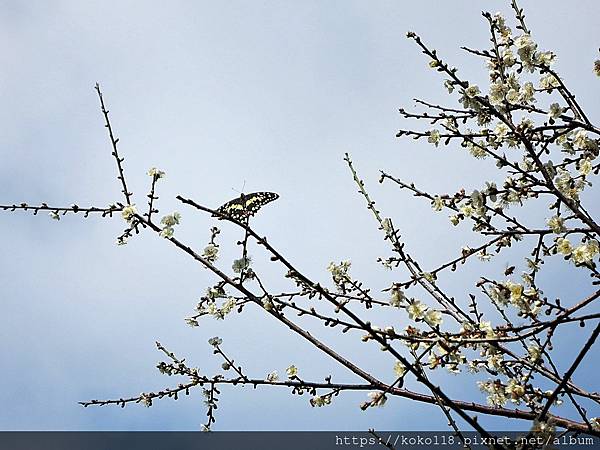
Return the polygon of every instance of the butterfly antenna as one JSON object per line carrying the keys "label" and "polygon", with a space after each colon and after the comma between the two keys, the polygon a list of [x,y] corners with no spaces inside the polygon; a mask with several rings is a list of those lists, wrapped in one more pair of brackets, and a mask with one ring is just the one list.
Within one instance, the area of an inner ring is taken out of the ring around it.
{"label": "butterfly antenna", "polygon": [[231,189],[235,192],[241,195],[243,195],[243,192],[245,188],[246,181],[244,179],[242,190],[240,191],[232,187]]}

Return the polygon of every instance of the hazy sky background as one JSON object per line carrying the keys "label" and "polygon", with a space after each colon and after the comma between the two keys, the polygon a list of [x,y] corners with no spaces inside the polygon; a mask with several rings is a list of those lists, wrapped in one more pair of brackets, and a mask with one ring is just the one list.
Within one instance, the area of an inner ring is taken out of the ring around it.
{"label": "hazy sky background", "polygon": [[[480,187],[494,164],[474,160],[458,147],[435,150],[432,146],[394,138],[398,128],[409,125],[401,121],[396,109],[411,105],[414,96],[455,105],[442,86],[443,78],[426,66],[428,62],[404,33],[414,30],[467,77],[484,85],[487,75],[482,61],[461,53],[459,46],[487,47],[487,22],[480,16],[482,2],[305,1],[301,2],[0,1],[0,97],[1,204],[15,202],[106,206],[122,197],[93,85],[101,82],[120,144],[129,183],[139,205],[145,205],[150,167],[157,166],[168,173],[159,188],[161,214],[179,210],[184,220],[175,233],[199,250],[206,244],[212,222],[173,199],[178,193],[214,207],[237,195],[235,190],[274,190],[282,197],[258,215],[253,226],[310,276],[327,283],[326,267],[330,260],[352,259],[354,274],[377,291],[398,278],[378,266],[375,258],[389,254],[373,219],[365,209],[342,158],[349,151],[384,215],[393,217],[410,249],[430,268],[477,240],[463,229],[450,228],[446,214],[433,215],[428,205],[377,181],[380,168],[436,192]],[[215,334],[224,338],[223,348],[255,378],[296,363],[304,379],[321,379],[332,373],[335,381],[358,381],[255,307],[221,322],[204,320],[200,328],[190,329],[183,321],[214,278],[158,237],[145,233],[121,248],[113,244],[125,225],[121,219],[66,217],[59,222],[25,213],[0,215],[2,303],[0,346],[0,430],[196,430],[205,419],[200,391],[177,402],[164,399],[148,410],[136,404],[127,408],[81,408],[76,401],[132,395],[174,385],[181,380],[160,375],[154,365],[161,359],[153,344],[157,340],[211,376],[221,363],[205,342]],[[343,395],[327,408],[311,409],[307,397],[290,397],[287,389],[223,389],[215,429],[444,429],[445,420],[437,409],[394,398],[385,408],[360,412],[365,393]],[[535,41],[558,54],[557,68],[594,120],[599,114],[598,80],[591,71],[600,39],[598,2],[522,1]],[[390,382],[393,364],[372,346],[318,330],[337,350]],[[223,224],[221,266],[229,270],[239,232]],[[449,391],[453,397],[486,401],[459,375]],[[285,288],[280,271],[253,250],[257,265],[266,269],[272,289]],[[460,293],[480,268],[474,264],[456,277],[442,281]],[[586,293],[555,279],[549,286],[555,295]],[[488,1],[487,8],[510,15],[509,1]],[[408,320],[401,314],[381,320],[402,329]],[[575,378],[583,384],[592,380],[592,366]],[[502,268],[509,259],[503,256],[485,270]]]}

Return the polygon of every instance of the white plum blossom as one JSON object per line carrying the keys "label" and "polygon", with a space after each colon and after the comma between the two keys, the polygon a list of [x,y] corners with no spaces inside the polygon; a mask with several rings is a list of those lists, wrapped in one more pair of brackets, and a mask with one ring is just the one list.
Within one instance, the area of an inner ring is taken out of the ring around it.
{"label": "white plum blossom", "polygon": [[489,405],[493,406],[497,406],[501,407],[505,405],[508,400],[505,391],[504,386],[500,383],[489,380],[484,382],[480,381],[478,384],[481,391],[487,394],[487,401]]}
{"label": "white plum blossom", "polygon": [[431,131],[430,130],[429,135],[427,141],[430,143],[434,144],[437,147],[439,145],[440,139],[440,134],[439,130],[435,129]]}
{"label": "white plum blossom", "polygon": [[382,407],[384,406],[387,400],[387,398],[383,392],[370,392],[368,395],[370,399],[370,401],[373,406]]}
{"label": "white plum blossom", "polygon": [[563,114],[564,110],[558,103],[552,103],[549,108],[548,114],[549,118],[553,119],[557,119],[558,118]]}
{"label": "white plum blossom", "polygon": [[573,249],[571,244],[569,240],[566,238],[561,237],[557,239],[556,244],[557,251],[562,254],[566,256],[571,254]]}
{"label": "white plum blossom", "polygon": [[330,404],[331,402],[331,396],[322,396],[316,395],[310,399],[310,404],[314,407],[322,407]]}
{"label": "white plum blossom", "polygon": [[396,361],[395,365],[394,363],[394,372],[397,377],[402,377],[406,374],[407,370],[407,369],[404,364],[399,361]]}
{"label": "white plum blossom", "polygon": [[510,130],[508,126],[501,122],[496,125],[496,126],[494,130],[494,134],[499,138],[501,139],[505,138]]}
{"label": "white plum blossom", "polygon": [[572,252],[572,256],[573,262],[578,264],[582,264],[590,262],[599,252],[599,245],[597,240],[591,240],[575,248]]}
{"label": "white plum blossom", "polygon": [[524,83],[523,87],[521,88],[519,98],[520,102],[525,103],[523,104],[532,103],[536,101],[536,100],[534,96],[535,94],[535,89],[533,83],[528,81],[528,82]]}
{"label": "white plum blossom", "polygon": [[286,369],[286,373],[289,379],[296,377],[297,377],[298,371],[297,367],[295,365],[291,365]]}
{"label": "white plum blossom", "polygon": [[204,248],[202,256],[204,258],[208,261],[210,262],[214,262],[218,259],[219,247],[213,244],[209,244]]}
{"label": "white plum blossom", "polygon": [[512,403],[520,403],[522,398],[525,393],[525,389],[523,385],[517,380],[511,378],[508,383],[505,389],[505,393],[509,396]]}
{"label": "white plum blossom", "polygon": [[430,309],[425,314],[424,319],[426,323],[432,327],[435,327],[441,325],[442,321],[442,316],[441,312],[436,310]]}
{"label": "white plum blossom", "polygon": [[444,203],[441,197],[436,195],[432,201],[432,207],[434,211],[440,211],[443,209],[444,205]]}
{"label": "white plum blossom", "polygon": [[575,135],[574,139],[573,140],[573,147],[580,150],[588,147],[588,143],[589,139],[586,131],[584,130],[579,130]]}
{"label": "white plum blossom", "polygon": [[559,81],[555,78],[555,76],[551,74],[543,75],[540,79],[540,88],[546,90],[548,90],[559,87],[560,85]]}
{"label": "white plum blossom", "polygon": [[582,175],[586,176],[589,175],[592,170],[593,166],[591,161],[588,157],[579,162],[579,171]]}
{"label": "white plum blossom", "polygon": [[517,104],[519,101],[520,95],[519,97],[519,92],[520,91],[510,88],[506,95],[506,99],[508,103],[513,104]]}
{"label": "white plum blossom", "polygon": [[134,217],[136,213],[137,215],[137,210],[135,204],[131,204],[124,207],[121,213],[122,217],[128,222],[130,222]]}
{"label": "white plum blossom", "polygon": [[277,371],[273,371],[266,375],[266,381],[271,382],[275,382],[279,380],[279,376]]}
{"label": "white plum blossom", "polygon": [[542,351],[541,347],[540,346],[536,344],[531,344],[527,349],[529,356],[530,360],[535,363],[539,361],[541,357]]}
{"label": "white plum blossom", "polygon": [[157,180],[165,177],[165,172],[160,170],[155,167],[152,167],[152,168],[148,170],[147,175],[151,177],[156,179]]}
{"label": "white plum blossom", "polygon": [[222,344],[222,339],[218,337],[213,337],[208,340],[209,345],[216,347]]}
{"label": "white plum blossom", "polygon": [[534,68],[534,58],[537,47],[537,45],[531,38],[529,34],[524,34],[515,38],[514,42],[517,48],[517,53],[520,59],[523,64],[524,68],[532,72]]}
{"label": "white plum blossom", "polygon": [[339,285],[349,280],[350,279],[349,274],[349,270],[351,266],[351,261],[345,260],[340,262],[340,264],[336,264],[332,262],[327,266],[327,270],[331,273],[333,280],[336,285]]}
{"label": "white plum blossom", "polygon": [[401,288],[394,286],[391,291],[391,296],[389,301],[390,305],[395,307],[399,307],[404,304],[407,300],[405,295]]}
{"label": "white plum blossom", "polygon": [[558,234],[564,231],[565,230],[564,219],[558,216],[554,216],[549,219],[548,219],[547,223],[550,228],[553,232],[553,233]]}
{"label": "white plum blossom", "polygon": [[423,303],[419,300],[415,300],[408,306],[407,310],[409,314],[409,318],[412,320],[423,319],[426,311],[427,311],[428,307]]}
{"label": "white plum blossom", "polygon": [[497,106],[502,104],[505,98],[505,96],[508,90],[506,86],[501,82],[493,82],[490,86],[488,97],[490,104],[494,106]]}
{"label": "white plum blossom", "polygon": [[180,213],[176,212],[172,214],[163,216],[161,220],[163,227],[162,231],[160,232],[160,236],[168,239],[172,237],[174,233],[174,226],[179,224],[181,219]]}
{"label": "white plum blossom", "polygon": [[465,95],[470,98],[474,98],[480,94],[480,90],[478,86],[476,85],[468,85],[470,86],[465,89]]}
{"label": "white plum blossom", "polygon": [[537,54],[536,55],[536,62],[547,67],[551,66],[555,61],[556,63],[556,54],[550,51],[545,51],[547,52],[541,52]]}

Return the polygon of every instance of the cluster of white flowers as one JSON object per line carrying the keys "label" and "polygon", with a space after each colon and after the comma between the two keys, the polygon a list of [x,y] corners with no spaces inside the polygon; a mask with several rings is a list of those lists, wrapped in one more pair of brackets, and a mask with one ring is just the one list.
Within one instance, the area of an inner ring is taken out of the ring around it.
{"label": "cluster of white flowers", "polygon": [[408,369],[406,368],[404,364],[397,360],[393,367],[394,373],[398,378],[403,377],[406,373]]}
{"label": "cluster of white flowers", "polygon": [[389,303],[392,306],[396,307],[400,307],[406,303],[407,299],[407,298],[403,290],[399,287],[395,285],[391,288],[391,293]]}
{"label": "cluster of white flowers", "polygon": [[530,431],[533,436],[539,438],[543,442],[553,442],[552,438],[556,435],[556,429],[554,425],[550,423],[546,422],[541,422],[536,419],[534,422]]}
{"label": "cluster of white flowers", "polygon": [[273,371],[266,375],[266,381],[271,382],[275,382],[279,380],[279,376],[277,371]]}
{"label": "cluster of white flowers", "polygon": [[321,407],[327,405],[331,403],[331,396],[324,397],[317,395],[312,398],[311,398],[310,402],[312,406]]}
{"label": "cluster of white flowers", "polygon": [[216,347],[222,344],[222,339],[218,337],[213,337],[208,340],[209,345]]}
{"label": "cluster of white flowers", "polygon": [[523,34],[514,39],[514,43],[517,48],[517,52],[520,60],[525,68],[531,72],[533,72],[535,66],[540,66],[549,67],[556,59],[556,55],[553,53],[548,51],[544,52],[537,52],[537,44],[534,42],[529,34]]}
{"label": "cluster of white flowers", "polygon": [[432,309],[417,299],[413,299],[410,303],[406,309],[408,313],[411,320],[419,321],[422,320],[432,327],[440,326],[442,322],[442,316],[440,311]]}
{"label": "cluster of white flowers", "polygon": [[583,153],[584,159],[596,158],[599,150],[598,145],[599,141],[590,138],[585,130],[579,130],[577,131],[569,131],[558,136],[556,140],[556,144],[562,147],[563,152],[573,155],[579,152]]}
{"label": "cluster of white flowers", "polygon": [[323,396],[316,395],[310,399],[310,404],[314,407],[321,407],[332,404],[331,403],[331,395]]}
{"label": "cluster of white flowers", "polygon": [[206,296],[209,300],[213,300],[218,298],[222,298],[226,297],[226,294],[224,289],[219,285],[215,285],[215,286],[210,287],[207,289]]}
{"label": "cluster of white flowers", "polygon": [[500,12],[497,12],[492,16],[493,24],[498,31],[500,35],[499,42],[501,44],[507,44],[512,36],[512,32],[510,28],[506,24],[505,19]]}
{"label": "cluster of white flowers", "polygon": [[441,211],[445,205],[443,199],[439,196],[435,196],[431,203],[434,211]]}
{"label": "cluster of white flowers", "polygon": [[521,400],[525,393],[525,388],[517,379],[511,378],[508,383],[505,389],[505,393],[507,394],[512,402],[517,404],[521,402]]}
{"label": "cluster of white flowers", "polygon": [[558,234],[564,231],[565,229],[564,219],[556,215],[548,219],[547,223],[549,227],[553,232],[553,233]]}
{"label": "cluster of white flowers", "polygon": [[215,314],[215,317],[222,319],[234,310],[236,306],[236,301],[234,298],[230,297],[222,304],[218,311],[218,314]]}
{"label": "cluster of white flowers", "polygon": [[550,74],[546,74],[541,77],[539,81],[539,85],[540,89],[551,91],[550,90],[560,87],[560,83],[558,80],[554,75]]}
{"label": "cluster of white flowers", "polygon": [[557,103],[552,103],[549,108],[548,113],[549,118],[553,120],[557,119],[558,118],[564,113],[566,109],[562,107]]}
{"label": "cluster of white flowers", "polygon": [[567,238],[561,237],[555,241],[557,251],[561,254],[562,254],[566,256],[570,255],[572,252],[573,248],[570,242]]}
{"label": "cluster of white flowers", "polygon": [[572,261],[576,264],[585,264],[591,262],[600,252],[598,240],[592,239],[585,242],[574,248],[572,246],[570,242],[567,238],[559,238],[556,243],[558,252],[566,256],[570,256]]}
{"label": "cluster of white flowers", "polygon": [[527,104],[535,102],[535,90],[532,82],[526,82],[521,86],[515,74],[511,73],[505,82],[499,79],[491,84],[488,96],[490,104],[494,106],[502,106],[505,101],[510,104]]}
{"label": "cluster of white flowers", "polygon": [[338,287],[342,286],[347,282],[351,280],[349,274],[349,270],[351,266],[351,261],[345,260],[340,262],[340,264],[336,264],[332,262],[327,266],[327,270],[331,273],[333,281]]}
{"label": "cluster of white flowers", "polygon": [[137,213],[137,210],[135,204],[131,204],[124,207],[121,213],[123,220],[124,218],[127,222],[131,222]]}
{"label": "cluster of white flowers", "polygon": [[286,369],[286,373],[288,377],[288,378],[293,379],[291,378],[297,377],[298,371],[297,367],[295,365],[291,365]]}
{"label": "cluster of white flowers", "polygon": [[525,68],[531,71],[533,71],[535,61],[534,60],[535,54],[537,49],[537,45],[531,38],[530,34],[524,34],[519,36],[514,39],[514,43],[517,49],[517,53],[521,62],[522,62]]}
{"label": "cluster of white flowers", "polygon": [[473,323],[464,321],[461,325],[460,333],[466,335],[472,334],[479,335],[483,335],[484,338],[488,339],[492,339],[497,336],[491,324],[491,321],[486,321],[482,320],[476,324],[471,324]]}
{"label": "cluster of white flowers", "polygon": [[578,168],[581,175],[585,176],[589,175],[593,168],[592,162],[589,158],[585,158],[585,159],[579,161],[579,166]]}
{"label": "cluster of white flowers", "polygon": [[486,152],[487,144],[483,141],[476,141],[468,139],[465,143],[465,145],[469,151],[472,156],[477,159],[486,159],[489,155],[487,151]]}
{"label": "cluster of white flowers", "polygon": [[[196,306],[195,311],[200,315],[210,315],[217,319],[224,319],[229,314],[234,311],[237,305],[236,299],[233,297],[228,297],[224,289],[218,284],[207,289],[206,294]],[[194,318],[186,318],[186,322],[191,326],[198,326],[197,320]],[[222,299],[220,306],[218,300]]]}
{"label": "cluster of white flowers", "polygon": [[[540,50],[525,27],[518,12],[520,36],[514,36],[499,13],[492,17],[493,50],[482,53],[488,63],[490,79],[489,90],[472,83],[446,79],[444,84],[449,93],[459,91],[461,104],[469,113],[462,123],[477,120],[479,130],[473,131],[466,126],[459,128],[460,115],[446,119],[441,132],[434,128],[439,122],[434,119],[430,130],[424,133],[413,132],[416,137],[426,137],[428,142],[438,147],[446,132],[461,139],[461,145],[477,158],[495,157],[497,167],[509,172],[500,189],[495,186],[465,194],[464,190],[454,196],[438,195],[429,197],[433,211],[440,211],[447,207],[455,209],[450,219],[454,226],[467,219],[473,219],[475,232],[480,222],[490,223],[496,214],[500,215],[512,205],[522,205],[529,199],[537,199],[549,193],[542,187],[550,179],[551,194],[557,190],[570,201],[552,205],[546,226],[554,235],[540,234],[555,239],[555,245],[550,251],[560,253],[577,265],[590,265],[600,254],[600,242],[585,237],[579,244],[569,242],[571,223],[581,213],[576,207],[582,192],[590,183],[588,179],[596,167],[600,144],[591,131],[579,128],[567,116],[581,117],[570,100],[557,102],[547,101],[548,107],[538,107],[545,90],[548,95],[562,86],[562,80],[549,68],[556,60],[555,53]],[[480,389],[487,394],[489,405],[503,406],[509,402],[531,406],[549,396],[529,384],[533,372],[514,370],[518,362],[502,353],[496,344],[483,341],[507,336],[507,329],[501,326],[494,328],[489,321],[463,324],[460,337],[475,339],[460,345],[437,345],[435,352],[428,348],[429,367],[447,366],[454,360],[456,371],[460,364],[467,364],[474,373],[484,369],[503,378],[479,383]],[[516,281],[492,282],[483,277],[480,284],[500,310],[513,307],[520,318],[525,317],[535,322],[542,309],[544,294],[533,281],[549,252],[543,241],[529,257],[525,257],[527,268]],[[389,302],[392,306],[405,308],[411,320],[428,322],[432,327],[441,323],[441,313],[431,309],[418,299],[409,299],[401,289],[392,288]],[[523,360],[542,367],[545,358],[542,345],[525,340],[526,349]],[[459,353],[449,355],[456,346],[481,352],[481,357],[469,362]],[[566,157],[554,163],[550,159],[550,144],[575,157]],[[476,254],[483,260],[488,260],[491,246],[482,251],[463,248],[463,258]],[[506,242],[499,244],[496,252],[523,238],[521,234],[505,233]],[[419,337],[434,335],[408,326],[406,334]],[[393,370],[398,377],[404,376],[407,368],[397,361]],[[514,149],[525,148],[522,157],[506,151],[506,147]],[[537,423],[541,433],[551,432],[552,426]],[[430,66],[441,72],[447,69],[435,60]],[[406,342],[413,350],[421,347],[424,342]],[[592,419],[593,426],[600,430],[600,418]],[[595,72],[600,76],[600,59],[594,65]],[[510,277],[516,268],[509,267],[504,275]],[[369,394],[372,399],[379,399],[377,392]],[[550,98],[559,98],[556,92]]]}
{"label": "cluster of white flowers", "polygon": [[573,178],[571,174],[568,170],[561,168],[557,169],[557,174],[554,180],[554,184],[559,191],[566,197],[571,200],[578,201],[580,192],[584,190],[585,186],[585,180],[581,178]]}
{"label": "cluster of white flowers", "polygon": [[165,177],[165,172],[160,170],[155,167],[152,167],[152,168],[148,170],[147,175],[157,180]]}
{"label": "cluster of white flowers", "polygon": [[513,403],[519,404],[522,401],[525,394],[525,388],[518,380],[511,378],[506,385],[502,384],[499,380],[490,380],[478,382],[479,389],[483,392],[487,394],[487,401],[489,405],[501,407],[505,405],[509,399]]}
{"label": "cluster of white flowers", "polygon": [[510,130],[508,126],[502,122],[499,122],[496,126],[494,130],[494,134],[496,137],[500,142],[500,143],[507,137]]}
{"label": "cluster of white flowers", "polygon": [[501,407],[505,405],[507,401],[507,398],[504,385],[501,382],[488,380],[489,381],[480,381],[477,383],[480,390],[487,394],[487,401],[489,405]]}
{"label": "cluster of white flowers", "polygon": [[171,238],[174,233],[174,226],[179,224],[181,219],[180,213],[174,212],[173,214],[167,215],[162,218],[160,223],[164,226],[163,227],[160,233],[160,236],[166,238]]}
{"label": "cluster of white flowers", "polygon": [[441,138],[439,130],[435,129],[429,132],[428,141],[429,143],[433,143],[436,147],[438,146]]}
{"label": "cluster of white flowers", "polygon": [[252,260],[250,256],[246,256],[238,259],[233,260],[232,269],[235,273],[241,273],[241,272],[249,269],[251,264]]}
{"label": "cluster of white flowers", "polygon": [[373,406],[382,407],[386,404],[387,398],[383,392],[378,392],[374,391],[376,392],[370,392],[368,395],[370,399],[370,404]]}
{"label": "cluster of white flowers", "polygon": [[534,363],[538,363],[541,358],[542,353],[542,349],[539,345],[535,344],[531,344],[531,345],[527,347],[527,350],[529,355],[529,359]]}
{"label": "cluster of white flowers", "polygon": [[584,130],[580,130],[575,133],[573,140],[573,145],[574,149],[578,150],[582,150],[590,148],[593,148],[593,142],[588,136],[587,132]]}
{"label": "cluster of white flowers", "polygon": [[439,341],[436,348],[439,355],[432,351],[429,352],[428,361],[428,366],[430,370],[434,370],[443,363],[443,365],[449,373],[454,374],[461,373],[460,366],[465,364],[467,360],[465,356],[461,354],[459,348],[448,343]]}
{"label": "cluster of white flowers", "polygon": [[203,258],[212,263],[216,261],[218,259],[219,249],[215,244],[208,244],[204,249],[202,255]]}
{"label": "cluster of white flowers", "polygon": [[539,294],[535,288],[530,286],[527,290],[522,284],[507,281],[489,290],[491,299],[499,306],[505,306],[509,303],[519,309],[519,313],[523,315],[535,316],[540,312],[542,305]]}
{"label": "cluster of white flowers", "polygon": [[148,407],[148,408],[152,406],[152,398],[149,394],[143,393],[141,393],[139,397],[140,399],[140,403],[146,407]]}
{"label": "cluster of white flowers", "polygon": [[483,108],[478,98],[481,93],[480,89],[476,84],[472,84],[467,87],[461,90],[462,94],[459,100],[461,102],[465,109],[470,109],[475,111],[479,111]]}
{"label": "cluster of white flowers", "polygon": [[265,296],[262,300],[261,302],[265,310],[269,311],[273,310],[273,309],[275,306],[270,296]]}
{"label": "cluster of white flowers", "polygon": [[467,97],[472,99],[477,97],[481,93],[479,87],[476,85],[469,85],[464,91],[464,93]]}

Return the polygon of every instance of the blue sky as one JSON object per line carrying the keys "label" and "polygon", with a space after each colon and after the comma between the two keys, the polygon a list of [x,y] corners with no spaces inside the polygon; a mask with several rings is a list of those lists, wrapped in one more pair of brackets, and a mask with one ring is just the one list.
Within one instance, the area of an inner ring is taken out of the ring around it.
{"label": "blue sky", "polygon": [[[115,170],[93,86],[101,82],[120,144],[129,183],[140,205],[145,203],[148,167],[157,166],[168,174],[159,191],[161,214],[179,210],[184,218],[177,234],[199,249],[208,239],[211,220],[181,206],[174,198],[178,193],[214,207],[237,195],[235,190],[274,190],[282,197],[257,217],[254,226],[312,278],[327,281],[326,265],[332,260],[352,259],[354,274],[378,290],[394,279],[375,263],[387,251],[376,226],[359,197],[342,158],[348,151],[382,210],[392,217],[427,268],[436,265],[476,238],[450,228],[444,215],[433,215],[429,206],[376,181],[381,168],[433,191],[477,188],[494,166],[471,159],[456,147],[439,152],[428,145],[393,137],[403,124],[396,110],[415,96],[451,104],[438,76],[404,33],[413,29],[470,78],[484,84],[486,73],[481,61],[460,52],[459,46],[486,47],[488,38],[480,2],[236,1],[216,2],[100,1],[0,1],[1,97],[0,119],[1,203],[19,202],[102,206],[120,199]],[[160,375],[154,367],[160,356],[154,347],[155,339],[211,374],[221,365],[205,342],[219,334],[225,349],[255,377],[296,364],[307,378],[322,378],[331,373],[340,381],[353,378],[258,310],[251,310],[223,322],[204,321],[199,329],[189,329],[183,321],[214,278],[153,235],[138,236],[122,249],[113,243],[124,227],[121,219],[67,217],[59,222],[22,213],[0,216],[3,313],[0,317],[0,363],[2,375],[0,430],[195,430],[205,420],[199,392],[177,402],[163,400],[149,410],[142,407],[82,409],[76,401],[133,394],[175,384],[176,380]],[[329,408],[311,409],[307,397],[291,397],[286,390],[223,389],[216,429],[444,429],[445,419],[433,408],[395,399],[382,409],[360,412],[364,394],[346,395]],[[593,119],[598,116],[598,85],[591,68],[598,51],[598,2],[521,2],[539,47],[558,53],[558,69]],[[318,330],[342,352],[389,380],[393,375],[390,362],[371,347]],[[479,269],[475,264],[447,282],[460,293]],[[449,388],[455,397],[466,398],[474,391],[458,376]],[[257,255],[256,260],[272,277],[272,288],[284,287],[280,274]],[[549,278],[549,287],[567,295],[581,292]],[[486,7],[510,14],[507,1],[489,1]],[[231,243],[240,236],[224,224],[223,242]],[[234,256],[231,244],[223,257],[225,268]],[[581,374],[582,383],[590,379],[592,366]],[[504,266],[506,259],[501,259],[485,270]]]}

